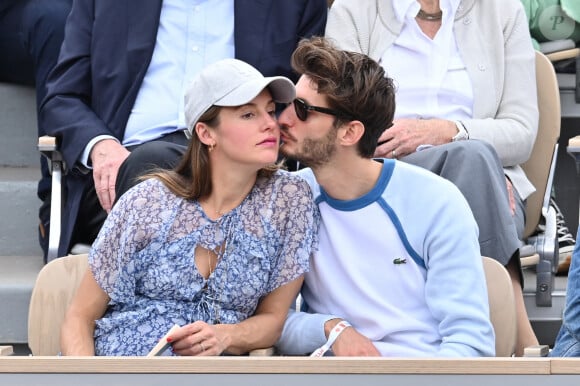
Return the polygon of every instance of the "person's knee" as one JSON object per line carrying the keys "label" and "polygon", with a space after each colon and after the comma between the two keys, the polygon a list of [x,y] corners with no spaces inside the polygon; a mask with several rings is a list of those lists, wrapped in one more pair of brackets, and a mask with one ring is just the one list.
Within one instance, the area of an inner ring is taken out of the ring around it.
{"label": "person's knee", "polygon": [[184,146],[162,141],[153,141],[139,146],[133,150],[121,165],[117,176],[116,187],[117,197],[119,197],[131,187],[139,182],[139,178],[148,172],[157,169],[171,169],[175,167],[183,155],[186,149]]}
{"label": "person's knee", "polygon": [[145,143],[132,150],[129,156],[122,165],[128,167],[145,170],[149,170],[157,168],[173,168],[184,153],[185,149],[183,146],[172,143],[161,141],[153,141],[151,142]]}
{"label": "person's knee", "polygon": [[552,357],[580,357],[580,343],[576,337],[569,331],[565,323],[561,326],[561,329],[556,339],[554,347],[550,355]]}
{"label": "person's knee", "polygon": [[446,162],[456,165],[464,165],[470,169],[480,174],[487,174],[485,170],[491,170],[493,174],[503,175],[503,167],[499,158],[493,146],[486,142],[476,140],[472,141],[463,141],[450,143],[446,150]]}
{"label": "person's knee", "polygon": [[460,162],[468,162],[472,161],[477,163],[482,161],[487,162],[491,161],[494,162],[498,159],[497,155],[493,147],[489,144],[485,142],[476,140],[472,140],[470,141],[463,141],[453,142],[446,145],[445,144],[446,156],[448,160]]}

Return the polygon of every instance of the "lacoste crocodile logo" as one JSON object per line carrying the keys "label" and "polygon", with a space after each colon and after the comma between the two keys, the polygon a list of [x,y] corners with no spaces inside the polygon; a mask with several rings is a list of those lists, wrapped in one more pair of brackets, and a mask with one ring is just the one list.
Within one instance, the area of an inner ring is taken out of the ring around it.
{"label": "lacoste crocodile logo", "polygon": [[402,264],[406,264],[406,259],[404,258],[396,258],[393,260],[393,264],[398,265]]}

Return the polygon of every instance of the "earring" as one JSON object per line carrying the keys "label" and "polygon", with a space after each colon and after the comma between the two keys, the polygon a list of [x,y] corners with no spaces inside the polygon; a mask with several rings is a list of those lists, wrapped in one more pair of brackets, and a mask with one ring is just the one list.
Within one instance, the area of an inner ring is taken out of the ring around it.
{"label": "earring", "polygon": [[215,144],[213,143],[209,145],[208,144],[208,148],[209,152],[212,152],[214,150]]}

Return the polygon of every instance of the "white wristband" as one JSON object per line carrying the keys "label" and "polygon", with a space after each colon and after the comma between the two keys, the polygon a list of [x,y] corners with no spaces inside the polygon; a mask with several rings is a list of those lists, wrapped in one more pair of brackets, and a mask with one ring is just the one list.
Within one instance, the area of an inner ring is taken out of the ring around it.
{"label": "white wristband", "polygon": [[331,347],[342,332],[346,328],[352,325],[346,321],[341,321],[331,330],[328,339],[326,343],[314,351],[310,356],[313,357],[322,357]]}

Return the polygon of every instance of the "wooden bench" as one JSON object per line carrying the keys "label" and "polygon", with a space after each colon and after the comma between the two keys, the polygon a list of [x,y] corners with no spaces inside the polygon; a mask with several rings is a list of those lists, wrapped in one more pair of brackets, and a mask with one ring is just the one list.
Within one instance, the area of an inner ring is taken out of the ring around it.
{"label": "wooden bench", "polygon": [[[39,384],[50,385],[106,384],[110,386],[131,384],[150,385],[168,384],[259,385],[349,385],[412,385],[426,384],[430,386],[443,385],[476,385],[505,384],[511,386],[523,385],[528,386],[555,384],[559,386],[580,384],[580,360],[559,360],[553,365],[550,358],[492,358],[470,359],[413,359],[357,358],[259,357],[203,357],[199,358],[177,357],[136,358],[94,357],[79,358],[57,357],[0,357],[0,385],[12,384],[27,385]],[[565,373],[565,382],[553,379],[552,370],[554,366],[560,377]]]}
{"label": "wooden bench", "polygon": [[89,357],[83,358],[53,357],[0,357],[0,384],[75,386],[79,384],[106,384],[110,386],[137,384],[142,386],[166,384],[205,384],[242,386],[249,385],[328,385],[336,386],[357,384],[366,386],[379,385],[416,385],[443,386],[464,385],[477,386],[481,385],[538,386],[552,385],[563,386],[576,386],[580,384],[580,359],[558,358],[489,358],[467,359],[399,359],[377,358],[335,358],[269,357],[251,358],[247,357],[175,358],[139,358]]}

